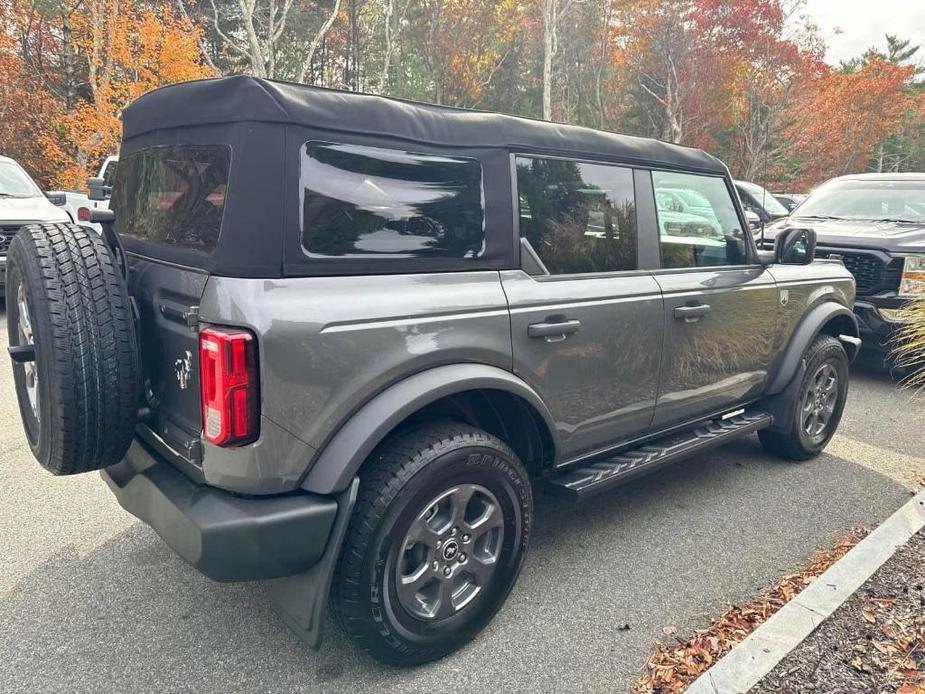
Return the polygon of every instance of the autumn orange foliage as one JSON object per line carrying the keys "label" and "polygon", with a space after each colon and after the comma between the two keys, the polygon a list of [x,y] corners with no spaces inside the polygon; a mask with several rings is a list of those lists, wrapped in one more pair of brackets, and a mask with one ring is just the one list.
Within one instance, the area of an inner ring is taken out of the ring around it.
{"label": "autumn orange foliage", "polygon": [[864,170],[877,145],[897,130],[905,115],[921,107],[916,98],[904,91],[914,75],[914,68],[873,57],[855,73],[832,71],[805,85],[805,90],[794,105],[795,113],[786,133],[793,151],[803,160],[796,180],[805,187],[832,177]]}
{"label": "autumn orange foliage", "polygon": [[[199,28],[175,14],[169,5],[143,7],[130,0],[89,0],[67,14],[43,14],[31,3],[14,1],[6,15],[0,14],[0,55],[0,152],[16,157],[43,185],[79,189],[84,187],[87,178],[106,156],[117,152],[121,135],[120,113],[126,105],[145,92],[163,84],[207,76],[211,72],[202,65],[199,44]],[[17,35],[29,50],[23,51],[10,34]],[[31,57],[28,63],[20,57],[25,52]]]}
{"label": "autumn orange foliage", "polygon": [[[284,79],[302,74],[324,86],[370,90],[385,87],[397,96],[538,116],[544,97],[544,2],[568,11],[557,28],[549,105],[554,118],[631,134],[659,137],[704,148],[727,162],[735,176],[803,191],[837,174],[864,170],[879,161],[885,169],[914,166],[925,160],[925,91],[914,83],[913,68],[871,52],[842,70],[824,64],[825,44],[809,20],[795,29],[784,0],[441,0],[432,2],[364,0],[344,4],[306,71],[301,44],[318,30],[320,0],[295,4],[284,37],[294,48],[279,52],[275,75]],[[228,33],[244,36],[238,3],[218,1],[219,29],[210,4],[195,0],[81,0],[72,4],[41,0],[0,0],[0,153],[16,157],[46,187],[82,188],[87,175],[119,147],[121,109],[140,95],[163,84],[211,75],[215,68],[232,74],[252,68]],[[383,58],[383,16],[388,6],[404,8],[390,79],[379,79]],[[251,8],[258,31],[267,31],[263,17],[273,2],[255,0]]]}

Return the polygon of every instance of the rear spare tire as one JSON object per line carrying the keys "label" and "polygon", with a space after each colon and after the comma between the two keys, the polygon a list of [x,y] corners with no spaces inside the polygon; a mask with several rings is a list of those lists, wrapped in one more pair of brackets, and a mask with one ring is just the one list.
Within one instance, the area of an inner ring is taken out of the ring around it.
{"label": "rear spare tire", "polygon": [[73,474],[102,468],[119,462],[131,443],[138,408],[139,372],[135,327],[126,286],[108,247],[97,233],[69,223],[24,226],[15,236],[8,250],[6,287],[8,336],[13,358],[14,382],[22,421],[32,453],[44,468],[57,475]]}

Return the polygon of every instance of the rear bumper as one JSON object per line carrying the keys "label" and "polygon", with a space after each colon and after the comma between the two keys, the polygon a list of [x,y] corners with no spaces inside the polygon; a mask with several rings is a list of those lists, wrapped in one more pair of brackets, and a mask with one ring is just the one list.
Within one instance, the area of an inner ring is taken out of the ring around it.
{"label": "rear bumper", "polygon": [[175,468],[135,440],[121,462],[100,472],[123,508],[152,527],[175,552],[211,579],[224,582],[277,578],[305,572],[320,561],[325,552],[338,511],[338,503],[334,498],[304,493],[265,497],[241,497],[213,487],[195,484]]}

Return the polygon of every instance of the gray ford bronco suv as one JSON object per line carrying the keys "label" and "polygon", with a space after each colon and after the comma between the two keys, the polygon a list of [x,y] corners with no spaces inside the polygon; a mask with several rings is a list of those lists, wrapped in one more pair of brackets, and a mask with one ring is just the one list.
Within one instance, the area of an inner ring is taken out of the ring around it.
{"label": "gray ford bronco suv", "polygon": [[[56,475],[98,470],[122,506],[149,525],[184,559],[215,581],[271,580],[272,602],[288,625],[315,646],[327,603],[347,633],[375,658],[411,665],[441,657],[469,641],[503,604],[522,567],[533,523],[533,489],[581,500],[677,459],[755,432],[769,452],[798,461],[818,454],[837,428],[847,393],[849,363],[859,346],[852,277],[839,261],[814,261],[814,231],[795,227],[779,234],[774,251],[757,250],[725,165],[700,150],[583,128],[243,77],[180,83],[147,94],[128,107],[111,211],[94,211],[103,235],[68,224],[26,225],[12,241],[7,272],[10,353],[24,430],[38,461]],[[679,195],[694,202],[683,213],[660,207],[657,201]]]}

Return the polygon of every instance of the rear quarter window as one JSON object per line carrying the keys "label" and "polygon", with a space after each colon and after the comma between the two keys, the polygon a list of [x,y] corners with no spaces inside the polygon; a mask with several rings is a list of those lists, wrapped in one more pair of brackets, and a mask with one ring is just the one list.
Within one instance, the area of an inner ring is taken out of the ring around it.
{"label": "rear quarter window", "polygon": [[474,259],[482,257],[485,251],[485,221],[481,166],[478,160],[463,157],[417,153],[394,149],[309,141],[302,148],[300,180],[302,248],[309,256],[317,258],[394,259],[421,258]]}
{"label": "rear quarter window", "polygon": [[231,148],[226,145],[182,145],[142,149],[122,157],[119,163],[111,203],[119,233],[149,242],[208,253],[215,249],[220,234],[231,161]]}

